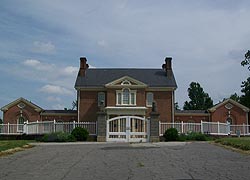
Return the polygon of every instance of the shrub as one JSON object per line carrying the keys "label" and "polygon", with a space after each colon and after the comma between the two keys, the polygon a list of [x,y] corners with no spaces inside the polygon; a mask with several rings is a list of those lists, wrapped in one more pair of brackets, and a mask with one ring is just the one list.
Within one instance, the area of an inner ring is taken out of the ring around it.
{"label": "shrub", "polygon": [[71,142],[76,141],[76,138],[69,133],[59,132],[52,132],[54,133],[45,134],[41,139],[41,141],[46,142]]}
{"label": "shrub", "polygon": [[76,127],[71,133],[76,139],[78,141],[86,141],[88,137],[89,133],[87,130],[81,127]]}
{"label": "shrub", "polygon": [[169,128],[171,129],[167,129],[164,134],[165,141],[177,141],[178,139],[178,133],[177,129],[173,128]]}
{"label": "shrub", "polygon": [[198,141],[206,141],[207,140],[207,136],[199,132],[200,133],[196,132],[191,132],[187,134],[186,138],[187,140]]}

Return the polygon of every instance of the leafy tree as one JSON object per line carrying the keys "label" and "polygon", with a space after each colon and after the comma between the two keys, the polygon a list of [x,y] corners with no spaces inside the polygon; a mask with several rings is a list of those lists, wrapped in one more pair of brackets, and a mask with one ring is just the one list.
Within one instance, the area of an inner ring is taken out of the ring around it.
{"label": "leafy tree", "polygon": [[237,102],[240,102],[240,96],[236,93],[235,93],[231,95],[230,98],[231,99]]}
{"label": "leafy tree", "polygon": [[207,110],[207,109],[212,107],[213,106],[213,102],[212,100],[207,93],[204,92],[203,89],[198,82],[191,82],[190,87],[188,89],[188,95],[190,99],[190,100],[188,103],[187,100],[184,104],[183,109],[186,110]]}
{"label": "leafy tree", "polygon": [[175,102],[174,104],[175,110],[180,110],[180,108],[178,104],[178,102]]}
{"label": "leafy tree", "polygon": [[243,81],[241,86],[242,88],[241,92],[244,94],[240,97],[240,103],[250,108],[250,77],[248,77],[246,81]]}
{"label": "leafy tree", "polygon": [[250,69],[250,52],[249,49],[245,55],[245,61],[244,59],[241,63],[242,66],[248,66],[249,71]]}

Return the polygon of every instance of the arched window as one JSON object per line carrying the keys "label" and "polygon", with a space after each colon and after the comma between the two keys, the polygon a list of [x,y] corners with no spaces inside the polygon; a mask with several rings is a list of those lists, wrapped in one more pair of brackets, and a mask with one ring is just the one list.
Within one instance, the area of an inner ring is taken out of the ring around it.
{"label": "arched window", "polygon": [[116,91],[116,104],[119,105],[136,105],[136,92],[135,90],[131,90],[127,88],[124,88],[122,91],[118,90],[120,91]]}
{"label": "arched window", "polygon": [[130,101],[129,95],[130,97],[130,93],[128,89],[124,89],[122,94],[123,100],[123,104],[130,104],[130,102],[129,99]]}

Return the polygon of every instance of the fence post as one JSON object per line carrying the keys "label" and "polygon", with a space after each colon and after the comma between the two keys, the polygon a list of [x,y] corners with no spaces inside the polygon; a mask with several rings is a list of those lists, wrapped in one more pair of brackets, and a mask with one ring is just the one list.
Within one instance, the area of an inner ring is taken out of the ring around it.
{"label": "fence post", "polygon": [[159,136],[161,136],[161,121],[159,121]]}
{"label": "fence post", "polygon": [[73,129],[75,129],[75,119],[73,122]]}
{"label": "fence post", "polygon": [[243,134],[245,137],[245,123],[243,123]]}
{"label": "fence post", "polygon": [[181,122],[181,132],[183,135],[184,131],[184,124],[182,120]]}
{"label": "fence post", "polygon": [[219,135],[220,131],[220,125],[218,120],[217,124],[217,128],[218,128],[217,134]]}
{"label": "fence post", "polygon": [[55,128],[56,124],[56,120],[54,118],[54,121],[53,126],[54,124],[53,128],[53,132],[56,132],[56,126]]}
{"label": "fence post", "polygon": [[23,134],[27,134],[26,130],[27,128],[26,129],[27,125],[27,120],[25,123],[24,121],[23,128]]}
{"label": "fence post", "polygon": [[27,119],[26,124],[26,134],[30,133],[27,131],[29,131],[28,127],[28,123],[29,123]]}
{"label": "fence post", "polygon": [[38,119],[36,122],[36,131],[38,135],[39,129]]}
{"label": "fence post", "polygon": [[203,121],[201,119],[201,133],[204,134],[203,125]]}
{"label": "fence post", "polygon": [[8,121],[7,131],[9,135],[10,131],[9,133],[10,130],[10,125]]}

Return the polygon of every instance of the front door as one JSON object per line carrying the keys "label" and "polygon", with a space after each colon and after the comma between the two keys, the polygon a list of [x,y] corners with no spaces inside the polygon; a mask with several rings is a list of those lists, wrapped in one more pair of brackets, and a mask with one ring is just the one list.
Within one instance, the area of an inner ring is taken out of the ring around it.
{"label": "front door", "polygon": [[147,142],[149,138],[149,120],[146,119],[141,117],[133,116],[119,116],[121,117],[117,117],[107,120],[107,141],[116,142]]}

